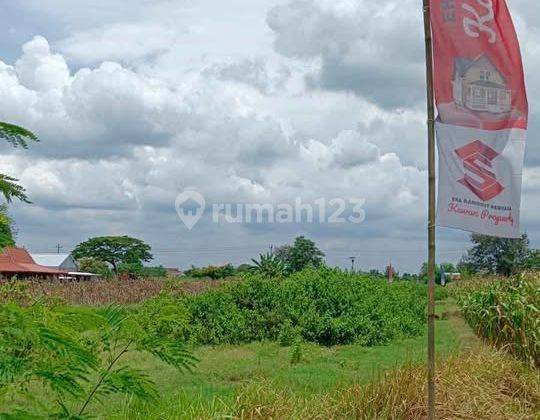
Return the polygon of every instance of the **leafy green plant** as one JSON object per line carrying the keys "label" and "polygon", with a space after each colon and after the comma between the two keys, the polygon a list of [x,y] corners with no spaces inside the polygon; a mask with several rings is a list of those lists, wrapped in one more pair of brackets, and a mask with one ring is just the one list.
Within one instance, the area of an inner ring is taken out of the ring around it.
{"label": "leafy green plant", "polygon": [[283,324],[279,333],[278,337],[278,341],[281,346],[286,347],[291,346],[300,339],[301,333],[299,328],[292,325],[292,323],[287,319]]}
{"label": "leafy green plant", "polygon": [[294,365],[299,363],[302,361],[303,353],[302,348],[302,344],[301,340],[296,340],[293,344],[291,348],[291,356],[290,363]]}
{"label": "leafy green plant", "polygon": [[264,254],[260,254],[259,260],[252,259],[253,263],[252,269],[267,278],[275,278],[282,277],[285,272],[285,263],[273,253],[268,253]]}
{"label": "leafy green plant", "polygon": [[476,273],[493,274],[508,276],[516,274],[522,271],[530,254],[529,246],[530,242],[526,234],[523,235],[519,238],[501,238],[476,234],[471,234],[471,240],[473,246],[462,259],[460,265]]}
{"label": "leafy green plant", "polygon": [[105,237],[95,237],[83,242],[76,246],[72,253],[74,258],[79,259],[86,257],[91,257],[109,263],[112,267],[114,272],[118,273],[119,266],[122,264],[139,264],[142,268],[142,262],[152,260],[151,247],[142,240],[126,236],[109,236]]}
{"label": "leafy green plant", "polygon": [[[0,398],[15,394],[27,398],[31,397],[32,384],[36,382],[48,388],[55,395],[56,407],[44,407],[40,414],[45,410],[51,415],[68,418],[80,418],[86,416],[90,407],[96,402],[103,403],[113,394],[125,394],[149,401],[157,395],[154,384],[146,374],[124,363],[125,355],[134,352],[147,352],[180,370],[192,368],[196,360],[181,341],[156,336],[155,332],[137,319],[137,314],[131,314],[121,307],[113,305],[98,311],[60,306],[43,305],[38,302],[26,307],[11,303],[0,306]],[[27,408],[16,407],[18,416]]]}
{"label": "leafy green plant", "polygon": [[236,273],[234,267],[230,264],[219,266],[215,266],[211,265],[206,267],[200,267],[200,268],[193,266],[184,273],[186,277],[195,278],[207,278],[215,280],[228,278],[234,276]]}
{"label": "leafy green plant", "polygon": [[425,319],[426,287],[407,282],[395,282],[391,285],[386,281],[366,275],[355,275],[336,269],[321,268],[304,270],[289,277],[271,281],[259,274],[246,275],[243,281],[229,283],[218,289],[209,291],[196,296],[161,296],[156,299],[170,305],[170,299],[176,299],[176,305],[187,309],[185,316],[189,321],[182,325],[184,337],[194,343],[205,344],[236,343],[265,340],[291,342],[293,334],[306,341],[327,345],[358,343],[366,345],[383,344],[394,338],[416,336],[423,332]]}
{"label": "leafy green plant", "polygon": [[[37,137],[30,131],[18,126],[4,122],[0,122],[0,138],[4,139],[10,143],[15,147],[27,148],[30,141],[38,141]],[[15,198],[28,203],[29,201],[24,188],[17,183],[18,180],[5,174],[0,174],[0,192],[4,197],[8,203],[10,202]]]}
{"label": "leafy green plant", "polygon": [[540,278],[538,273],[525,273],[510,279],[486,279],[468,282],[461,286],[457,291],[458,302],[468,322],[478,335],[486,339],[495,345],[506,349],[534,366],[540,366]]}
{"label": "leafy green plant", "polygon": [[275,257],[284,263],[285,267],[285,272],[289,274],[301,271],[307,268],[319,268],[324,266],[324,260],[325,254],[316,246],[315,242],[303,236],[297,237],[292,245],[285,245],[277,248],[274,252]]}
{"label": "leafy green plant", "polygon": [[111,274],[108,264],[104,262],[92,257],[84,257],[80,259],[79,258],[78,262],[80,270],[84,272],[88,272],[98,274],[103,277],[109,277]]}
{"label": "leafy green plant", "polygon": [[7,206],[3,205],[0,205],[0,250],[7,246],[12,246],[15,244],[13,231],[12,226],[12,220],[7,213]]}

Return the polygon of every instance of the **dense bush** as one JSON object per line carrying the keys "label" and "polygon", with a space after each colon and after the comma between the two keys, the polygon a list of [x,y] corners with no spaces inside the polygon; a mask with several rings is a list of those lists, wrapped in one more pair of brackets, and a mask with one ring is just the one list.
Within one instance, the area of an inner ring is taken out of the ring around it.
{"label": "dense bush", "polygon": [[519,357],[533,365],[540,366],[540,277],[538,273],[534,274],[528,273],[511,279],[493,280],[481,280],[468,282],[457,289],[458,301],[468,322],[478,335],[487,339],[495,345],[508,349]]}
{"label": "dense bush", "polygon": [[236,272],[235,268],[230,264],[220,266],[214,266],[200,267],[200,268],[193,266],[184,273],[186,277],[197,278],[208,278],[216,280],[234,276]]}
{"label": "dense bush", "polygon": [[419,335],[423,330],[425,318],[426,287],[406,282],[390,283],[364,275],[354,275],[335,269],[326,269],[306,270],[280,280],[268,280],[256,275],[248,275],[244,281],[232,283],[219,290],[214,290],[195,296],[182,295],[174,297],[163,295],[143,304],[140,310],[147,311],[150,306],[159,313],[171,311],[170,305],[177,305],[185,309],[187,313],[182,312],[183,327],[178,327],[178,338],[189,339],[193,342],[203,344],[236,343],[268,339],[288,343],[297,335],[304,340],[327,345],[344,344],[356,342],[368,345],[381,344],[395,338]]}
{"label": "dense bush", "polygon": [[133,263],[126,263],[120,264],[118,268],[118,272],[121,276],[125,276],[133,278],[163,278],[167,277],[167,270],[162,266],[146,267],[140,262]]}

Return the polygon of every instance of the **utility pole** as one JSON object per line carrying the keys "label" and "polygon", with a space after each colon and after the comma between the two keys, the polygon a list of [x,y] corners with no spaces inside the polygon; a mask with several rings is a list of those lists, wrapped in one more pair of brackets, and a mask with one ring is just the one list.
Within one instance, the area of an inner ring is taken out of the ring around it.
{"label": "utility pole", "polygon": [[351,261],[351,272],[354,273],[355,271],[355,266],[354,268],[356,257],[352,256],[354,257],[349,257],[349,258]]}
{"label": "utility pole", "polygon": [[56,246],[57,250],[57,254],[60,254],[60,250],[64,247],[62,245],[58,244]]}
{"label": "utility pole", "polygon": [[435,420],[435,327],[434,323],[435,319],[435,261],[436,241],[435,220],[436,216],[435,209],[435,196],[436,192],[435,181],[435,127],[434,94],[433,60],[430,0],[423,0],[423,12],[425,43],[426,69],[427,107],[428,149],[428,265],[428,331],[427,356],[428,420]]}

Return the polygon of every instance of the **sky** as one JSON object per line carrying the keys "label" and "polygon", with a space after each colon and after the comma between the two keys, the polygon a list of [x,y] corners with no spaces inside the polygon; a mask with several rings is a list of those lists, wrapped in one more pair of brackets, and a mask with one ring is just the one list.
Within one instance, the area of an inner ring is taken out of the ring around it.
{"label": "sky", "polygon": [[[427,196],[424,52],[421,2],[417,0],[232,0],[225,2],[205,0],[22,0],[0,0],[0,24],[4,29],[0,44],[0,119],[25,126],[35,132],[41,140],[26,150],[15,150],[7,144],[0,145],[0,171],[17,177],[27,190],[33,204],[13,203],[9,209],[16,225],[18,244],[36,252],[55,252],[58,243],[66,252],[91,236],[130,235],[143,239],[153,247],[154,264],[184,268],[193,265],[245,263],[274,246],[290,243],[300,234],[315,240],[331,265],[350,266],[349,257],[356,256],[356,267],[382,269],[390,262],[401,272],[417,272],[426,257]],[[540,76],[540,7],[535,0],[508,0],[522,49],[531,114],[523,182],[522,227],[534,246],[540,246]],[[363,223],[270,223],[230,223],[222,216],[215,220],[210,210],[214,204],[267,204],[276,207],[322,200],[329,205],[334,198],[346,200],[345,217],[353,214],[349,199],[365,199]],[[206,199],[207,209],[191,231],[179,219],[174,202],[184,190],[197,191]],[[457,262],[469,244],[467,232],[438,228],[438,261]]]}

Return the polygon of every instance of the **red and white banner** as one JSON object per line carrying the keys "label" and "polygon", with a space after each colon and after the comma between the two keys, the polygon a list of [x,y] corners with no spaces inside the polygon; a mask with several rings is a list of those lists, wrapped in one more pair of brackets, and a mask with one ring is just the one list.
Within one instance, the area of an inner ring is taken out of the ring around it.
{"label": "red and white banner", "polygon": [[438,224],[484,234],[503,237],[518,237],[522,173],[526,136],[528,109],[519,44],[505,0],[431,0],[431,11],[434,51],[435,98],[439,115],[436,124],[439,160]]}

